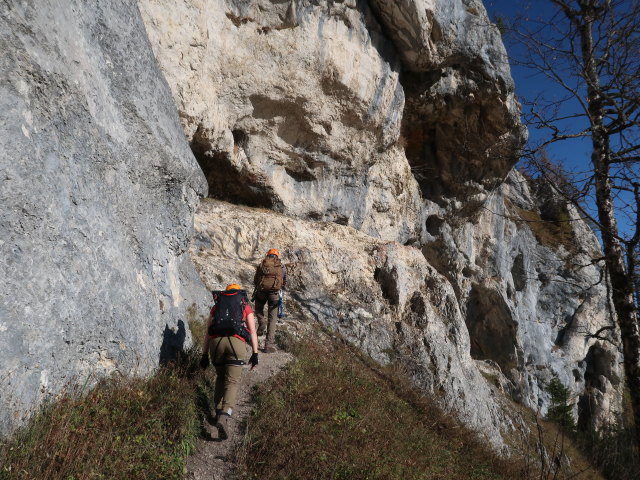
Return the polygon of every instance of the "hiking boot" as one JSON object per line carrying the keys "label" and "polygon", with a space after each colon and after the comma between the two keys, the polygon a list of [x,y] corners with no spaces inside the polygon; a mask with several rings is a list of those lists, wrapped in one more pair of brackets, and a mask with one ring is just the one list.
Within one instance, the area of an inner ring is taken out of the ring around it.
{"label": "hiking boot", "polygon": [[218,436],[220,440],[225,440],[231,438],[230,421],[231,417],[225,413],[219,415],[216,427],[218,430]]}
{"label": "hiking boot", "polygon": [[277,352],[277,349],[272,345],[266,345],[264,349],[264,353],[273,353]]}
{"label": "hiking boot", "polygon": [[213,416],[210,412],[206,416],[206,420],[208,424],[215,427],[218,421],[218,415]]}
{"label": "hiking boot", "polygon": [[220,415],[221,415],[222,411],[216,408],[215,415],[216,416],[212,416],[210,412],[207,416],[207,422],[212,426],[216,427],[218,423]]}

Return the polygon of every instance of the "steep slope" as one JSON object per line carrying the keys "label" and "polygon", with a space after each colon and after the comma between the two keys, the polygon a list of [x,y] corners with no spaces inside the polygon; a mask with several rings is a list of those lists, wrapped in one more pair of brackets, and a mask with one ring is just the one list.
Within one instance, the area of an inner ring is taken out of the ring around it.
{"label": "steep slope", "polygon": [[0,4],[0,204],[0,291],[0,434],[10,432],[42,401],[50,398],[68,382],[93,382],[97,376],[116,371],[144,374],[156,368],[160,357],[189,341],[186,314],[189,305],[207,298],[206,292],[198,289],[197,278],[186,251],[192,231],[192,217],[199,195],[206,194],[206,182],[184,139],[169,89],[155,63],[136,4],[117,1],[23,2],[11,1]]}
{"label": "steep slope", "polygon": [[403,364],[418,385],[439,395],[447,409],[456,413],[471,427],[481,432],[495,445],[501,445],[500,428],[506,428],[510,421],[495,401],[492,388],[476,368],[470,354],[470,339],[455,294],[448,281],[427,263],[420,250],[368,236],[352,228],[331,223],[307,221],[212,200],[202,202],[195,221],[196,234],[191,252],[199,272],[209,289],[219,289],[231,281],[239,281],[244,286],[251,285],[256,265],[269,247],[275,246],[284,250],[288,271],[288,310],[293,327],[311,331],[320,323],[335,329],[373,358],[383,363],[395,361]]}

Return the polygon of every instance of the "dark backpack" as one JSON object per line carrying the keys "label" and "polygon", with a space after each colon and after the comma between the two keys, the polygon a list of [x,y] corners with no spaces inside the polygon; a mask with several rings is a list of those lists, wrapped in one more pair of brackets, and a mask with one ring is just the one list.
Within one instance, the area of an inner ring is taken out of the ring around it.
{"label": "dark backpack", "polygon": [[272,292],[280,290],[283,285],[283,267],[279,257],[267,257],[261,261],[258,271],[258,281],[256,285],[259,291]]}
{"label": "dark backpack", "polygon": [[229,336],[236,335],[242,337],[247,343],[251,343],[251,336],[243,321],[243,314],[245,306],[249,304],[245,290],[228,290],[226,291],[213,291],[212,293],[215,304],[215,310],[213,313],[213,319],[208,331],[208,335]]}

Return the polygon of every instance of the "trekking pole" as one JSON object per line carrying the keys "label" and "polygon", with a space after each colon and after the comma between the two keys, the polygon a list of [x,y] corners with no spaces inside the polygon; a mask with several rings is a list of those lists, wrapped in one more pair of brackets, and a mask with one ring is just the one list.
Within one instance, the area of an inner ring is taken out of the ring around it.
{"label": "trekking pole", "polygon": [[284,318],[285,316],[285,304],[284,293],[281,289],[279,293],[279,294],[278,317],[279,318]]}

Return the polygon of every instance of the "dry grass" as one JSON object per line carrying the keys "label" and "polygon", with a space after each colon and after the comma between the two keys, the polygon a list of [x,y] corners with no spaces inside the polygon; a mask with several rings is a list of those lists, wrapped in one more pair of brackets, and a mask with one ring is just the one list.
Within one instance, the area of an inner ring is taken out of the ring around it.
{"label": "dry grass", "polygon": [[[199,429],[196,423],[195,400],[188,384],[182,379],[169,372],[162,372],[150,380],[116,378],[102,382],[88,394],[79,396],[69,393],[53,405],[46,408],[4,448],[2,478],[28,479],[37,478],[55,479],[106,478],[182,478],[185,457],[190,452]],[[189,392],[185,395],[176,395],[169,392]]]}
{"label": "dry grass", "polygon": [[474,434],[443,413],[423,395],[408,384],[399,372],[377,366],[349,347],[337,344],[330,347],[303,344],[296,347],[296,360],[276,378],[258,389],[256,414],[251,420],[244,455],[249,478],[274,479],[497,479],[522,478],[523,464],[499,458],[476,438]]}
{"label": "dry grass", "polygon": [[[249,478],[270,479],[448,479],[599,480],[603,478],[556,425],[536,418],[534,413],[519,405],[514,405],[514,414],[519,412],[529,426],[513,436],[512,459],[501,458],[473,432],[446,414],[428,397],[411,385],[402,369],[396,366],[382,367],[352,347],[340,341],[323,341],[323,347],[314,342],[292,342],[296,360],[282,373],[256,390],[257,407],[249,423],[248,435],[239,456]],[[541,443],[545,454],[541,457]]]}
{"label": "dry grass", "polygon": [[208,411],[212,379],[199,373],[197,348],[178,361],[164,368],[149,379],[116,377],[102,381],[88,392],[70,390],[54,403],[45,407],[9,441],[0,445],[0,479],[45,479],[49,480],[112,479],[183,479],[185,472],[186,460],[203,428],[201,420]]}
{"label": "dry grass", "polygon": [[537,212],[514,207],[520,219],[527,224],[539,242],[548,247],[555,249],[562,245],[570,252],[573,252],[576,248],[574,236],[569,217],[560,216],[557,220],[546,220]]}
{"label": "dry grass", "polygon": [[635,434],[632,428],[628,427],[615,431],[609,432],[603,439],[596,436],[582,436],[577,440],[583,451],[587,452],[593,463],[599,466],[605,478],[619,480],[637,480],[640,475],[640,453],[637,447],[635,439]]}

